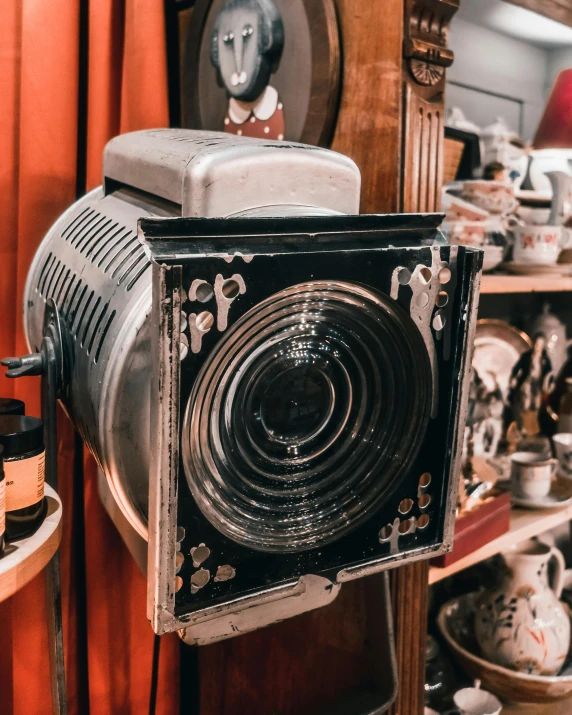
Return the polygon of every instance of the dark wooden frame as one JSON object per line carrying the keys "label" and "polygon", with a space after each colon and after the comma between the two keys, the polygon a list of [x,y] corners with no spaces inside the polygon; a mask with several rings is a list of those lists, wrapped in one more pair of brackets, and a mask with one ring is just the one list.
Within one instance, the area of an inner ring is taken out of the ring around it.
{"label": "dark wooden frame", "polygon": [[[312,72],[310,102],[305,124],[299,142],[328,147],[334,130],[341,85],[341,69],[340,36],[334,0],[303,0],[312,37]],[[213,0],[197,0],[194,6],[189,34],[183,52],[183,58],[185,73],[181,72],[180,80],[190,84],[189,96],[197,99],[186,106],[181,88],[181,126],[198,129],[216,129],[203,126],[200,114],[198,98],[199,94],[199,60],[205,26]]]}

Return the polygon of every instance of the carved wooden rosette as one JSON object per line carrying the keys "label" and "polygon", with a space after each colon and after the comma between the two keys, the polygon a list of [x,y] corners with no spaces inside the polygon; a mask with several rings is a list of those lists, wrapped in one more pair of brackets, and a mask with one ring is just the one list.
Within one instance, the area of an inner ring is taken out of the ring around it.
{"label": "carved wooden rosette", "polygon": [[[446,47],[449,24],[459,5],[459,0],[405,0],[403,51],[403,96],[401,199],[401,210],[407,212],[435,211],[439,209],[442,183],[445,71],[453,62],[453,53]],[[427,627],[428,561],[424,560],[391,571],[392,604],[396,629],[396,652],[398,665],[399,693],[389,712],[393,715],[421,715],[424,706],[425,650]]]}

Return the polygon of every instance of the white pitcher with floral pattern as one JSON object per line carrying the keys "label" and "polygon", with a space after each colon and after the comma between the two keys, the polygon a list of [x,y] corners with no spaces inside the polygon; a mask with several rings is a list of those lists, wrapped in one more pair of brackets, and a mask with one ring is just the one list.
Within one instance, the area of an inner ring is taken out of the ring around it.
{"label": "white pitcher with floral pattern", "polygon": [[[475,617],[475,633],[484,657],[494,663],[521,672],[546,675],[555,675],[560,671],[567,656],[570,644],[570,619],[567,609],[559,600],[562,589],[565,564],[561,551],[536,541],[530,540],[515,547],[503,555],[506,566],[506,572],[499,587],[484,593],[479,600]],[[552,559],[556,563],[552,586],[548,582],[548,564]]]}

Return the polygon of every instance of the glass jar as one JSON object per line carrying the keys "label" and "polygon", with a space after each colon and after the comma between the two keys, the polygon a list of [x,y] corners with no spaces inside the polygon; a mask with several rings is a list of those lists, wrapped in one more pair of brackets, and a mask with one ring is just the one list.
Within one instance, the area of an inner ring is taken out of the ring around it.
{"label": "glass jar", "polygon": [[23,401],[11,398],[0,398],[0,415],[25,415],[25,404]]}
{"label": "glass jar", "polygon": [[430,707],[440,710],[447,708],[452,704],[452,696],[455,690],[456,678],[450,663],[441,651],[438,642],[429,634],[426,641],[425,701],[425,703]]}
{"label": "glass jar", "polygon": [[6,499],[6,527],[5,536],[8,541],[23,538],[33,533],[44,519],[44,486],[45,456],[42,420],[33,417],[9,415],[0,417],[0,443],[4,450],[4,464]]}

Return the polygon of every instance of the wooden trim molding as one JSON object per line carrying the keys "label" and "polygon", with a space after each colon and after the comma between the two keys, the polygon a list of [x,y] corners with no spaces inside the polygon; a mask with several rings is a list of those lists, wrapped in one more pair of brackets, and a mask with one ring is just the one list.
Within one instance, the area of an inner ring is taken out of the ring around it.
{"label": "wooden trim molding", "polygon": [[507,2],[534,12],[548,18],[565,25],[572,27],[572,0],[506,0]]}
{"label": "wooden trim molding", "polygon": [[459,6],[459,0],[405,0],[403,55],[403,165],[401,189],[401,209],[408,212],[434,211],[438,208],[442,182],[445,70],[453,63],[454,55],[446,46],[449,26],[452,18]]}
{"label": "wooden trim molding", "polygon": [[[450,22],[459,5],[459,0],[404,0],[404,23],[402,85],[402,131],[401,210],[406,212],[435,211],[439,209],[443,170],[444,110],[445,73],[455,57],[447,47],[447,36]],[[397,698],[388,712],[392,715],[422,715],[424,707],[425,649],[427,629],[428,583],[428,561],[420,561],[393,570],[390,575],[393,613],[395,625],[399,688]]]}

